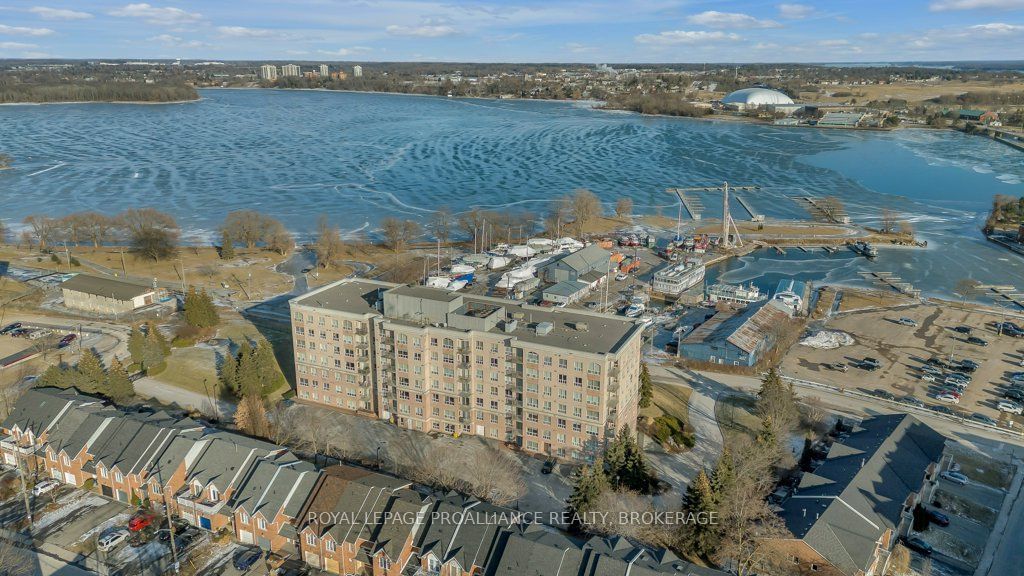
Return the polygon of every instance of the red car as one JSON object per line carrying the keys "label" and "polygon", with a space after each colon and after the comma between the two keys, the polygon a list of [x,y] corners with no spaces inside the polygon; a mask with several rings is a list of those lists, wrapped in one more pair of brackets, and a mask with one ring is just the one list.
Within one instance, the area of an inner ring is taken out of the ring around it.
{"label": "red car", "polygon": [[154,517],[152,514],[144,513],[138,513],[129,520],[128,527],[129,531],[137,532],[142,530],[152,524]]}

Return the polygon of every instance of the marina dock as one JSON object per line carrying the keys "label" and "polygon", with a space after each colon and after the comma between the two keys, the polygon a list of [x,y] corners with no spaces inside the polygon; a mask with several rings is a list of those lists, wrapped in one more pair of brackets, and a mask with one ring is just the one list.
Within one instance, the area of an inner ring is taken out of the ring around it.
{"label": "marina dock", "polygon": [[740,194],[734,194],[733,196],[743,208],[750,216],[752,220],[759,221],[757,220],[764,221],[764,215],[760,215],[755,213],[751,206],[747,203],[746,199]]}
{"label": "marina dock", "polygon": [[979,285],[977,290],[985,292],[995,300],[1001,303],[1007,303],[1015,305],[1020,308],[1024,309],[1024,293],[1019,292],[1015,286],[1007,285]]}
{"label": "marina dock", "polygon": [[682,205],[686,210],[692,220],[699,221],[704,207],[698,198],[688,196],[679,189],[677,188],[672,188],[668,190],[677,195]]}
{"label": "marina dock", "polygon": [[920,290],[913,287],[911,283],[903,281],[900,277],[891,272],[861,272],[860,275],[866,280],[872,281],[876,285],[888,287],[898,292],[915,298],[920,296]]}
{"label": "marina dock", "polygon": [[802,197],[793,197],[794,201],[809,212],[813,218],[819,221],[838,224],[849,224],[849,218],[844,209],[840,204],[832,202],[829,198],[822,198],[806,196]]}

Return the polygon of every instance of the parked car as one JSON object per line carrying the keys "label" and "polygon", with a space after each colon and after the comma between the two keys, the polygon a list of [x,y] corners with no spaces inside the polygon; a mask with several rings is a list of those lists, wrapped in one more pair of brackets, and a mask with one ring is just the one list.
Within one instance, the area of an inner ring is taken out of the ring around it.
{"label": "parked car", "polygon": [[962,359],[958,364],[954,366],[954,369],[958,371],[971,373],[977,370],[981,366],[976,362],[969,359]]}
{"label": "parked car", "polygon": [[865,357],[860,363],[860,367],[865,370],[872,371],[876,370],[882,366],[878,360],[871,357]]}
{"label": "parked car", "polygon": [[940,474],[941,478],[953,483],[963,486],[969,483],[969,480],[967,476],[960,472],[950,471],[945,471]]}
{"label": "parked car", "polygon": [[899,402],[910,405],[923,408],[925,406],[923,402],[913,396],[909,395],[903,397],[899,399]]}
{"label": "parked car", "polygon": [[942,402],[954,404],[958,404],[960,400],[959,396],[949,392],[944,392],[936,395],[936,400]]}
{"label": "parked car", "polygon": [[917,326],[917,322],[910,318],[902,317],[895,321],[896,323],[901,325],[915,327]]}
{"label": "parked car", "polygon": [[987,415],[980,413],[974,413],[969,417],[973,420],[988,425],[995,426],[999,423],[996,420]]}
{"label": "parked car", "polygon": [[128,538],[130,534],[126,529],[116,529],[100,536],[97,541],[97,549],[104,552],[109,551]]}
{"label": "parked car", "polygon": [[964,334],[970,334],[972,330],[969,326],[960,325],[955,327],[954,326],[953,330],[959,333]]}
{"label": "parked car", "polygon": [[897,399],[891,392],[881,389],[873,391],[873,395],[877,397],[892,401]]}
{"label": "parked car", "polygon": [[848,371],[848,366],[844,363],[829,363],[825,365],[829,369],[844,373]]}
{"label": "parked car", "polygon": [[950,520],[948,516],[936,510],[932,509],[927,509],[927,515],[930,522],[942,527],[949,526]]}
{"label": "parked car", "polygon": [[9,333],[10,336],[18,338],[25,337],[29,335],[32,330],[27,328],[17,328]]}
{"label": "parked car", "polygon": [[930,556],[933,550],[932,546],[920,538],[916,537],[911,538],[901,537],[902,542],[904,546],[925,556]]}
{"label": "parked car", "polygon": [[1018,403],[1006,400],[998,402],[996,407],[999,411],[1013,414],[1020,415],[1024,412],[1024,406]]}
{"label": "parked car", "polygon": [[618,272],[620,273],[616,274],[615,279],[617,281],[624,281],[628,279],[628,274],[622,272]]}
{"label": "parked car", "polygon": [[949,415],[954,415],[957,413],[953,409],[948,406],[943,404],[944,405],[933,405],[928,407],[934,412]]}
{"label": "parked car", "polygon": [[128,527],[129,531],[136,532],[142,530],[152,524],[155,518],[153,514],[145,512],[138,512],[129,520]]}
{"label": "parked car", "polygon": [[925,373],[920,376],[920,379],[929,382],[939,382],[939,377],[933,374],[929,373]]}
{"label": "parked car", "polygon": [[8,334],[22,327],[24,325],[20,322],[16,322],[9,324],[1,329],[0,330],[0,335],[4,334]]}
{"label": "parked car", "polygon": [[60,340],[58,344],[58,348],[64,348],[68,346],[74,342],[77,337],[75,334],[67,334]]}
{"label": "parked car", "polygon": [[255,547],[250,547],[236,554],[233,560],[233,565],[235,569],[243,572],[248,570],[262,558],[263,553],[262,549]]}
{"label": "parked car", "polygon": [[542,474],[549,474],[554,470],[555,464],[554,460],[548,460],[543,463],[541,470]]}
{"label": "parked car", "polygon": [[989,342],[979,337],[971,336],[966,339],[966,342],[972,344],[980,346],[987,346]]}
{"label": "parked car", "polygon": [[920,368],[921,372],[938,376],[942,376],[944,371],[930,364],[926,364]]}
{"label": "parked car", "polygon": [[1007,390],[1003,394],[1003,398],[1007,399],[1012,400],[1019,403],[1024,403],[1024,390],[1017,388],[1012,388]]}
{"label": "parked car", "polygon": [[52,479],[45,479],[37,483],[36,483],[32,490],[33,495],[38,496],[51,492],[60,486],[60,483]]}

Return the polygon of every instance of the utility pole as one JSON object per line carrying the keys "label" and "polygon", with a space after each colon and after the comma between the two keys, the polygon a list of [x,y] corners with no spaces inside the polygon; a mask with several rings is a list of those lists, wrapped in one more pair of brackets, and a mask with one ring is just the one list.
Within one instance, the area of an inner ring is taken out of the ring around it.
{"label": "utility pole", "polygon": [[[26,517],[28,521],[28,530],[31,535],[33,523],[32,511],[26,481],[26,477],[28,473],[28,466],[26,461],[25,464],[25,471],[22,473],[21,466],[24,458],[16,457],[21,484],[23,499],[26,513]],[[15,447],[19,452],[20,457],[20,447],[15,441]]]}
{"label": "utility pole", "polygon": [[126,266],[124,255],[124,250],[123,246],[119,246],[121,264],[122,268],[122,273],[123,277],[127,277]]}
{"label": "utility pole", "polygon": [[180,564],[176,547],[174,526],[172,521],[167,499],[167,491],[168,487],[164,483],[161,472],[161,469],[158,463],[157,472],[157,478],[162,487],[161,491],[163,498],[164,511],[167,521],[170,539],[170,543],[173,561],[173,571],[178,575]]}

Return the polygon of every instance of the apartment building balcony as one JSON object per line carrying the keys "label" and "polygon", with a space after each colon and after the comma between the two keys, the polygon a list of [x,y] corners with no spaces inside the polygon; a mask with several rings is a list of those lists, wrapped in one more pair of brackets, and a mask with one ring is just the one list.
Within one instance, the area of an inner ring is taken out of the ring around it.
{"label": "apartment building balcony", "polygon": [[618,365],[617,364],[612,366],[609,370],[609,376],[617,379],[620,373],[620,369]]}
{"label": "apartment building balcony", "polygon": [[360,327],[355,329],[355,331],[354,331],[356,335],[365,336],[368,334],[368,329],[365,327]]}
{"label": "apartment building balcony", "polygon": [[368,363],[369,361],[369,357],[368,353],[364,352],[356,356],[357,361],[363,363]]}
{"label": "apartment building balcony", "polygon": [[223,501],[213,501],[208,499],[203,495],[196,496],[187,487],[175,494],[175,499],[178,505],[205,514],[218,514],[224,503]]}

